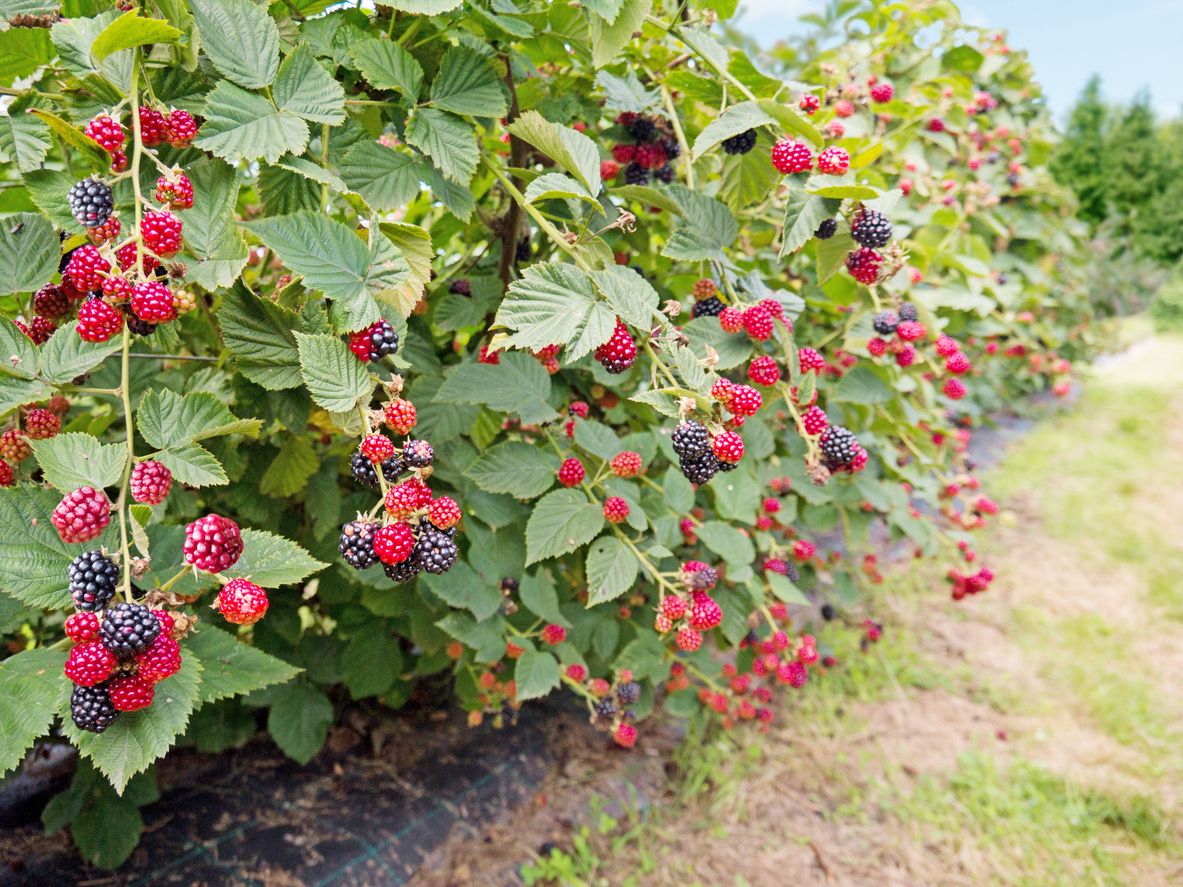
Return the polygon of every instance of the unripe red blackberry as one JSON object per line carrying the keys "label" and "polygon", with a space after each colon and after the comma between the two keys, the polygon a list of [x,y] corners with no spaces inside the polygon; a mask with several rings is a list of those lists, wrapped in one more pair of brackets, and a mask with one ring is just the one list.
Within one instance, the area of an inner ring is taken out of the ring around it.
{"label": "unripe red blackberry", "polygon": [[850,161],[848,152],[843,148],[835,146],[829,146],[818,155],[817,162],[818,171],[824,174],[837,175],[843,175],[848,171]]}
{"label": "unripe red blackberry", "polygon": [[692,288],[692,295],[697,302],[717,295],[718,288],[715,282],[709,278],[700,278],[694,284]]}
{"label": "unripe red blackberry", "polygon": [[431,493],[427,486],[414,477],[393,486],[388,490],[384,503],[387,512],[397,519],[407,518],[431,502]]}
{"label": "unripe red blackberry", "polygon": [[65,543],[81,543],[89,541],[99,536],[110,522],[110,504],[103,491],[88,486],[69,492],[54,509],[51,515],[51,522]]}
{"label": "unripe red blackberry", "polygon": [[407,559],[412,553],[415,543],[414,533],[409,525],[403,522],[398,522],[380,527],[374,534],[373,541],[373,550],[380,561],[385,564],[392,564],[401,562]]}
{"label": "unripe red blackberry", "polygon": [[113,241],[118,238],[121,228],[121,223],[117,215],[113,214],[107,221],[100,225],[87,229],[87,235],[91,243],[96,246],[100,246]]}
{"label": "unripe red blackberry", "polygon": [[847,99],[842,99],[834,104],[834,112],[837,117],[842,118],[850,118],[855,112],[855,108],[853,103]]}
{"label": "unripe red blackberry", "polygon": [[106,610],[100,626],[100,639],[103,645],[122,661],[128,660],[139,654],[144,653],[161,634],[159,622],[153,612],[146,607],[135,603],[121,602]]}
{"label": "unripe red blackberry", "polygon": [[154,688],[152,684],[136,675],[124,675],[111,680],[107,687],[113,707],[118,711],[125,712],[131,712],[140,710],[150,707],[154,699]]}
{"label": "unripe red blackberry", "polygon": [[892,225],[887,216],[881,212],[869,208],[863,207],[854,217],[851,223],[851,236],[854,241],[864,247],[877,248],[885,246],[890,242],[892,235]]}
{"label": "unripe red blackberry", "polygon": [[54,319],[62,317],[68,313],[70,306],[68,298],[59,286],[52,284],[47,284],[39,289],[34,295],[33,303],[36,313],[47,318]]}
{"label": "unripe red blackberry", "polygon": [[[28,329],[25,330],[26,334],[34,344],[38,345],[45,344],[56,330],[56,325],[49,319],[39,316],[35,316],[30,323]],[[17,321],[18,327],[21,322]]]}
{"label": "unripe red blackberry", "polygon": [[821,373],[825,366],[825,361],[819,352],[812,348],[807,347],[798,348],[798,363],[802,373],[809,372]]}
{"label": "unripe red blackberry", "polygon": [[938,338],[934,348],[937,354],[943,357],[950,357],[959,352],[960,348],[958,342],[951,337],[942,334]]}
{"label": "unripe red blackberry", "polygon": [[610,462],[610,469],[617,477],[628,478],[637,476],[642,471],[642,459],[638,453],[631,451],[622,451],[614,456]]}
{"label": "unripe red blackberry", "polygon": [[361,570],[371,566],[378,560],[374,548],[374,537],[379,527],[377,523],[359,520],[345,523],[342,527],[339,542],[339,551],[345,561],[354,569]]}
{"label": "unripe red blackberry", "polygon": [[72,215],[79,224],[85,228],[94,228],[104,224],[111,216],[114,209],[113,192],[109,185],[95,177],[78,181],[68,192],[67,199]]}
{"label": "unripe red blackberry", "polygon": [[769,387],[776,384],[781,379],[781,371],[774,358],[767,356],[761,356],[754,359],[749,365],[747,375],[750,380],[759,385]]}
{"label": "unripe red blackberry", "polygon": [[744,329],[744,312],[734,307],[726,307],[718,315],[721,328],[728,333],[737,333]]}
{"label": "unripe red blackberry", "polygon": [[556,645],[566,640],[567,634],[565,627],[552,623],[545,626],[542,630],[540,636],[543,641],[550,645]]}
{"label": "unripe red blackberry", "polygon": [[156,683],[174,675],[180,670],[182,663],[181,650],[176,640],[162,632],[152,643],[145,652],[136,656],[137,674],[141,679],[149,683]]}
{"label": "unripe red blackberry", "polygon": [[896,364],[902,368],[910,367],[915,361],[917,356],[916,348],[910,344],[906,344],[895,353]]}
{"label": "unripe red blackberry", "polygon": [[676,644],[679,649],[685,652],[695,652],[701,647],[703,639],[702,633],[694,628],[687,627],[680,630],[676,636]]}
{"label": "unripe red blackberry", "polygon": [[144,281],[134,284],[130,299],[130,306],[136,317],[149,323],[156,324],[172,321],[176,316],[173,301],[173,295],[168,286],[159,281]]}
{"label": "unripe red blackberry", "polygon": [[595,359],[599,361],[610,374],[617,374],[622,373],[634,364],[637,353],[637,347],[626,325],[618,317],[612,337],[605,343],[597,348],[594,353]]}
{"label": "unripe red blackberry", "polygon": [[894,87],[890,82],[882,81],[871,86],[870,92],[870,96],[873,102],[882,104],[890,102],[894,96]]}
{"label": "unripe red blackberry", "polygon": [[145,251],[138,251],[136,240],[130,240],[116,251],[116,258],[122,271],[127,271],[138,267],[137,262],[142,263],[143,275],[149,275],[160,266],[160,260]]}
{"label": "unripe red blackberry", "polygon": [[630,512],[630,508],[627,501],[620,497],[613,496],[607,498],[603,504],[603,513],[605,518],[612,523],[620,523],[626,520]]}
{"label": "unripe red blackberry", "polygon": [[676,595],[670,594],[661,599],[660,612],[673,622],[680,619],[685,615],[687,607],[686,601]]}
{"label": "unripe red blackberry", "polygon": [[72,722],[81,730],[97,733],[103,733],[117,717],[118,713],[111,700],[105,684],[91,688],[76,686],[72,693],[70,705]]}
{"label": "unripe red blackberry", "polygon": [[867,285],[871,285],[878,282],[884,259],[883,255],[873,249],[862,247],[849,253],[846,259],[846,266],[848,271],[854,279]]}
{"label": "unripe red blackberry", "polygon": [[77,612],[68,617],[64,624],[64,631],[67,637],[76,643],[87,643],[97,639],[100,625],[99,617],[94,612]]}
{"label": "unripe red blackberry", "polygon": [[709,596],[705,591],[694,591],[692,595],[692,602],[689,609],[688,621],[690,628],[702,631],[707,631],[721,624],[723,616],[722,610],[714,599]]}
{"label": "unripe red blackberry", "polygon": [[32,455],[32,450],[24,434],[16,428],[5,430],[0,436],[0,456],[12,463],[18,463]]}
{"label": "unripe red blackberry", "polygon": [[358,450],[374,464],[379,464],[395,455],[395,448],[393,442],[383,434],[371,434],[364,437]]}
{"label": "unripe red blackberry", "polygon": [[155,200],[175,210],[181,210],[193,207],[194,192],[192,184],[183,171],[173,170],[170,174],[158,177],[156,185]]}
{"label": "unripe red blackberry", "polygon": [[947,358],[945,365],[947,371],[954,374],[962,374],[969,371],[970,367],[970,362],[967,356],[962,352],[958,351]]}
{"label": "unripe red blackberry", "polygon": [[451,497],[444,496],[432,501],[427,507],[426,517],[430,523],[442,530],[447,530],[457,525],[463,516],[458,504]]}
{"label": "unripe red blackberry", "polygon": [[131,281],[120,274],[111,274],[103,279],[101,285],[102,297],[110,304],[116,304],[130,301],[135,288]]}
{"label": "unripe red blackberry", "polygon": [[668,158],[662,146],[656,142],[638,146],[635,157],[635,162],[646,169],[655,170],[667,164]]}
{"label": "unripe red blackberry", "polygon": [[799,102],[798,106],[802,111],[809,115],[814,114],[820,107],[820,100],[817,96],[810,94],[805,94]]}
{"label": "unripe red blackberry", "polygon": [[85,134],[97,143],[108,153],[112,153],[121,149],[125,142],[126,136],[124,129],[118,121],[107,115],[101,115],[90,120],[84,130]]}
{"label": "unripe red blackberry", "polygon": [[161,144],[166,138],[166,123],[164,117],[158,110],[142,105],[139,109],[139,116],[141,140],[144,145],[151,147]]}
{"label": "unripe red blackberry", "polygon": [[54,437],[61,431],[61,420],[56,414],[47,409],[41,408],[29,410],[25,417],[25,433],[30,439],[37,440],[49,439]]}
{"label": "unripe red blackberry", "polygon": [[959,379],[954,377],[947,379],[943,386],[943,393],[949,398],[953,400],[959,400],[965,397],[968,392],[967,386]]}
{"label": "unripe red blackberry", "polygon": [[12,467],[4,460],[0,458],[0,487],[9,487],[13,485],[15,478]]}
{"label": "unripe red blackberry", "polygon": [[120,332],[123,326],[123,314],[102,299],[94,298],[86,301],[79,307],[77,329],[79,337],[87,342],[105,342]]}
{"label": "unripe red blackberry", "polygon": [[114,672],[118,664],[116,656],[97,640],[75,645],[71,650],[64,665],[64,674],[77,685],[85,687],[93,687],[107,680]]}
{"label": "unripe red blackberry", "polygon": [[165,120],[165,135],[170,145],[175,148],[180,148],[188,146],[196,136],[198,132],[197,124],[189,112],[179,109],[175,109],[170,112]]}
{"label": "unripe red blackberry", "polygon": [[761,306],[752,306],[744,310],[742,317],[744,328],[748,334],[756,341],[766,341],[771,335],[774,328],[773,316]]}
{"label": "unripe red blackberry", "polygon": [[163,258],[168,258],[180,251],[182,244],[182,223],[179,217],[168,211],[148,210],[141,219],[140,232],[145,247],[157,256]]}
{"label": "unripe red blackberry", "polygon": [[896,333],[900,339],[906,342],[915,341],[923,338],[928,334],[925,326],[917,321],[911,320],[906,320],[900,322],[897,326]]}
{"label": "unripe red blackberry", "polygon": [[776,142],[771,152],[771,162],[780,174],[793,174],[810,171],[814,164],[813,154],[809,147],[802,142],[790,139],[781,139]]}
{"label": "unripe red blackberry", "polygon": [[218,595],[214,608],[230,623],[240,625],[254,624],[263,618],[269,606],[269,600],[263,588],[243,578],[235,578],[222,587]]}
{"label": "unripe red blackberry", "polygon": [[244,546],[239,526],[234,521],[216,514],[209,514],[186,525],[186,536],[183,548],[185,562],[211,573],[223,572],[237,562],[243,551]]}
{"label": "unripe red blackberry", "polygon": [[795,688],[800,688],[808,682],[808,669],[798,661],[781,662],[776,669],[776,676],[782,683],[786,683]]}
{"label": "unripe red blackberry", "polygon": [[744,446],[742,438],[736,432],[726,431],[717,435],[712,442],[712,449],[715,456],[720,462],[736,463],[740,461],[744,453]]}
{"label": "unripe red blackberry", "polygon": [[623,748],[630,749],[634,747],[637,741],[638,733],[636,726],[631,723],[625,722],[621,722],[615,728],[613,734],[613,739],[615,743]]}
{"label": "unripe red blackberry", "polygon": [[175,620],[172,614],[168,611],[160,609],[153,609],[152,612],[157,618],[161,631],[161,636],[175,637]]}
{"label": "unripe red blackberry", "polygon": [[805,433],[811,436],[821,435],[829,426],[827,414],[819,407],[815,405],[808,408],[802,415],[802,423]]}
{"label": "unripe red blackberry", "polygon": [[171,471],[163,464],[153,460],[136,463],[131,473],[129,486],[132,497],[136,502],[159,505],[166,499],[171,489],[172,483]]}
{"label": "unripe red blackberry", "polygon": [[725,153],[729,155],[742,155],[748,153],[755,146],[757,139],[757,134],[755,129],[749,129],[745,131],[722,141],[722,147]]}
{"label": "unripe red blackberry", "polygon": [[730,395],[727,405],[728,410],[738,417],[745,417],[755,415],[763,404],[763,398],[759,392],[747,385],[733,385],[730,391]]}
{"label": "unripe red blackberry", "polygon": [[71,253],[63,272],[80,291],[89,292],[100,288],[104,277],[111,269],[110,263],[102,257],[97,248],[90,244],[84,244],[76,249]]}
{"label": "unripe red blackberry", "polygon": [[376,322],[365,329],[349,334],[349,348],[362,362],[377,362],[386,356],[394,354],[397,350],[399,345],[399,339],[392,326],[384,319]]}
{"label": "unripe red blackberry", "polygon": [[575,458],[567,458],[560,467],[557,473],[558,480],[564,487],[573,487],[579,485],[583,480],[586,474],[584,467],[579,459]]}
{"label": "unripe red blackberry", "polygon": [[398,434],[407,434],[415,427],[417,420],[415,407],[410,401],[402,399],[395,399],[386,404],[384,408],[384,420],[387,425]]}

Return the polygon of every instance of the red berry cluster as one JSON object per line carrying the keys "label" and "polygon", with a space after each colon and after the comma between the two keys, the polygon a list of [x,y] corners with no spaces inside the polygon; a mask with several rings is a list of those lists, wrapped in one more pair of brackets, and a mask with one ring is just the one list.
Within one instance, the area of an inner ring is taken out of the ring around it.
{"label": "red berry cluster", "polygon": [[615,178],[623,171],[625,183],[631,185],[649,184],[651,176],[659,182],[668,183],[673,181],[675,174],[671,161],[680,156],[680,146],[665,118],[641,115],[633,112],[622,112],[615,120],[616,127],[607,134],[618,141],[611,147],[611,160],[601,161],[601,177],[608,179]]}

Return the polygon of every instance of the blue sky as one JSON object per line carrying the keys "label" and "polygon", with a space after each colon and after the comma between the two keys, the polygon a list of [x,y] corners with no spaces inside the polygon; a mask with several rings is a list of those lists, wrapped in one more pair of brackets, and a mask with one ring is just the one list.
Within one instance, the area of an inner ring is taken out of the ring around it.
{"label": "blue sky", "polygon": [[[1028,49],[1057,119],[1061,120],[1091,74],[1100,73],[1106,98],[1113,101],[1129,100],[1143,87],[1149,87],[1154,106],[1162,116],[1178,116],[1183,108],[1183,80],[1178,67],[1178,45],[1183,36],[1183,0],[960,0],[963,17],[972,24],[1008,29],[1012,47]],[[743,28],[770,41],[789,30],[798,14],[823,6],[821,0],[741,0]]]}

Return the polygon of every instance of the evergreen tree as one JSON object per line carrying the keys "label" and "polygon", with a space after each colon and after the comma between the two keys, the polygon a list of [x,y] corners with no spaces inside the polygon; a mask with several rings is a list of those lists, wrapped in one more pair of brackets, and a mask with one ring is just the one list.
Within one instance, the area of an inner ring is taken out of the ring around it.
{"label": "evergreen tree", "polygon": [[1105,154],[1105,134],[1107,111],[1101,99],[1099,77],[1094,75],[1087,84],[1071,113],[1068,129],[1052,160],[1051,169],[1056,179],[1073,190],[1078,198],[1078,217],[1095,226],[1105,220],[1108,211],[1107,200],[1106,175],[1103,165]]}

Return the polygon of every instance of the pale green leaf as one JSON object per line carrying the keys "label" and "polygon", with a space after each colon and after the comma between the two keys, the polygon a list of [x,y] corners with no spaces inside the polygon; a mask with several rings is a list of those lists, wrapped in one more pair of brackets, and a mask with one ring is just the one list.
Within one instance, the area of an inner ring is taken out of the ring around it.
{"label": "pale green leaf", "polygon": [[800,184],[793,182],[790,186],[790,198],[786,205],[782,243],[778,256],[780,258],[797,251],[813,238],[822,221],[835,216],[842,201],[809,194]]}
{"label": "pale green leaf", "polygon": [[475,173],[479,160],[479,154],[475,130],[472,124],[453,114],[436,108],[422,107],[416,109],[407,122],[406,141],[430,157],[438,170],[448,179],[460,185],[467,185]]}
{"label": "pale green leaf", "polygon": [[366,38],[350,46],[349,53],[360,72],[371,85],[379,89],[397,89],[413,102],[417,99],[424,77],[424,71],[418,60],[394,41],[386,39]]}
{"label": "pale green leaf", "polygon": [[518,117],[508,128],[512,135],[523,140],[551,158],[585,186],[591,195],[598,195],[601,189],[599,149],[589,137],[573,129],[550,122],[536,111],[530,110]]}
{"label": "pale green leaf", "polygon": [[277,26],[264,7],[246,0],[190,0],[189,6],[201,37],[201,49],[219,71],[235,84],[250,89],[257,89],[271,84],[275,79],[278,65],[279,33]]}
{"label": "pale green leaf", "polygon": [[642,329],[648,329],[653,325],[660,298],[653,286],[642,276],[631,268],[615,265],[593,273],[592,278],[597,288],[604,296],[614,312],[630,325]]}
{"label": "pale green leaf", "polygon": [[700,132],[692,146],[691,159],[696,160],[723,141],[751,129],[768,125],[777,121],[754,101],[746,101],[728,107]]}
{"label": "pale green leaf", "polygon": [[[48,128],[45,123],[34,115],[20,114],[13,116],[10,111],[9,116],[0,116],[0,154],[8,162],[15,163],[18,170],[23,173],[31,172],[40,168],[50,147],[50,141]],[[46,45],[48,53],[49,40],[45,31],[36,29],[14,29],[3,33],[8,34],[20,33],[41,35]],[[0,41],[0,56],[3,56],[3,45]]]}
{"label": "pale green leaf", "polygon": [[158,454],[155,459],[170,469],[176,481],[185,485],[197,487],[226,485],[229,479],[224,469],[214,455],[200,445],[194,443],[173,447]]}
{"label": "pale green leaf", "polygon": [[562,360],[570,363],[589,353],[609,339],[615,326],[615,315],[603,302],[599,301],[590,276],[574,266],[558,262],[535,264],[527,268],[523,276],[512,283],[496,317],[496,324],[514,332],[505,341],[509,347],[536,350],[550,344],[564,345]]}
{"label": "pale green leaf", "polygon": [[615,536],[606,535],[594,541],[589,548],[586,563],[586,575],[588,587],[587,607],[591,607],[617,598],[633,587],[639,568],[639,562],[634,552]]}
{"label": "pale green leaf", "polygon": [[399,208],[418,195],[423,172],[421,161],[404,152],[389,148],[373,141],[365,140],[358,143],[351,148],[340,164],[340,174],[349,187],[361,194],[368,204],[376,210],[384,212]]}
{"label": "pale green leaf", "polygon": [[435,398],[439,402],[450,403],[481,404],[499,412],[519,416],[524,423],[533,424],[554,419],[555,413],[547,402],[551,388],[551,378],[538,361],[526,354],[508,353],[502,356],[499,366],[474,362],[460,364],[449,371]]}
{"label": "pale green leaf", "polygon": [[559,458],[551,451],[520,441],[508,441],[497,445],[485,453],[465,471],[465,476],[488,492],[509,494],[521,499],[529,499],[539,496],[553,485],[559,465]]}
{"label": "pale green leaf", "polygon": [[125,13],[105,27],[92,44],[91,55],[96,62],[101,62],[111,54],[120,50],[157,43],[176,43],[182,32],[171,25],[167,21],[142,17],[136,9]]}
{"label": "pale green leaf", "polygon": [[54,720],[62,679],[61,671],[66,657],[66,651],[41,648],[20,652],[0,662],[0,774],[4,774],[18,765],[36,740],[47,733]]}
{"label": "pale green leaf", "polygon": [[561,681],[559,663],[550,651],[539,651],[531,647],[526,649],[515,663],[514,678],[516,691],[515,700],[526,701],[543,697],[559,686]]}
{"label": "pale green leaf", "polygon": [[248,578],[253,582],[265,588],[275,588],[298,583],[325,568],[326,564],[314,558],[297,543],[285,537],[264,531],[244,527],[242,531],[244,550],[238,562],[229,570],[231,574]]}
{"label": "pale green leaf", "polygon": [[313,56],[307,45],[302,44],[287,56],[279,69],[272,93],[273,99],[281,111],[293,113],[306,120],[318,123],[334,125],[342,123],[345,118],[345,97],[343,87]]}
{"label": "pale green leaf", "polygon": [[454,46],[444,54],[439,70],[432,82],[430,93],[430,104],[437,108],[457,114],[478,117],[503,117],[507,112],[508,108],[499,77],[489,60],[464,46]]}
{"label": "pale green leaf", "polygon": [[260,419],[237,419],[217,397],[207,392],[199,392],[180,395],[168,388],[157,391],[151,389],[141,397],[137,418],[137,428],[146,440],[153,446],[161,449],[231,434],[258,435],[262,423]]}
{"label": "pale green leaf", "polygon": [[540,200],[555,199],[579,199],[590,203],[598,209],[600,204],[587,191],[582,184],[570,177],[561,173],[547,173],[533,180],[527,188],[524,196],[528,203],[534,203]]}
{"label": "pale green leaf", "polygon": [[40,347],[40,363],[39,376],[49,382],[58,385],[67,383],[79,376],[89,372],[121,349],[121,339],[117,338],[104,343],[92,343],[81,339],[76,330],[77,321],[70,321],[64,325]]}
{"label": "pale green leaf", "polygon": [[221,81],[207,97],[203,112],[205,119],[194,146],[208,151],[232,164],[245,160],[265,159],[269,163],[274,163],[286,153],[303,154],[309,137],[308,124],[296,114],[280,110],[266,97],[245,90],[226,81]]}
{"label": "pale green leaf", "polygon": [[594,14],[588,15],[588,21],[592,45],[593,63],[598,69],[616,60],[624,48],[632,39],[634,33],[639,31],[651,9],[651,0],[624,0],[621,10],[611,24]]}
{"label": "pale green leaf", "polygon": [[588,500],[582,492],[572,489],[552,491],[535,505],[526,528],[527,566],[545,559],[570,553],[593,539],[603,527],[604,517],[600,506]]}
{"label": "pale green leaf", "polygon": [[32,379],[38,374],[40,362],[38,349],[27,336],[11,320],[4,319],[0,321],[0,376],[11,376],[23,379]]}
{"label": "pale green leaf", "polygon": [[280,390],[298,387],[301,383],[298,352],[293,330],[298,329],[297,316],[266,299],[253,295],[240,286],[227,291],[217,314],[223,340],[239,371],[251,381],[269,390]]}
{"label": "pale green leaf", "polygon": [[368,403],[372,395],[374,384],[367,367],[350,352],[344,342],[337,337],[323,334],[312,335],[296,332],[300,361],[301,376],[312,398],[318,405],[331,412],[344,413],[354,411],[359,404]]}
{"label": "pale green leaf", "polygon": [[45,481],[64,493],[86,486],[92,486],[99,489],[116,485],[120,482],[127,456],[127,447],[123,444],[101,444],[98,439],[88,434],[72,432],[60,434],[50,439],[30,441],[35,456],[42,469]]}
{"label": "pale green leaf", "polygon": [[51,224],[42,216],[32,213],[19,213],[0,216],[0,295],[31,291],[43,285],[57,269],[60,253],[58,237]]}

